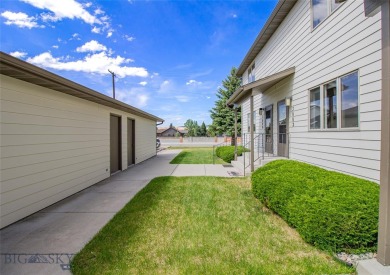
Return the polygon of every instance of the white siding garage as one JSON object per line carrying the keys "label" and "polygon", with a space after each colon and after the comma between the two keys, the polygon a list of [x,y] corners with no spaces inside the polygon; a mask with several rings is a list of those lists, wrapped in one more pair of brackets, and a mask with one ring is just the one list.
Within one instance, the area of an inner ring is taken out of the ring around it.
{"label": "white siding garage", "polygon": [[[162,119],[110,98],[34,66],[1,53],[0,97],[1,111],[1,156],[1,187],[0,191],[1,215],[0,229],[10,224],[98,182],[110,176],[111,172],[110,163],[110,116],[115,115],[120,122],[119,164],[119,170],[127,169],[129,162],[138,163],[156,155],[155,141],[156,137],[156,123]],[[129,160],[128,139],[128,120],[134,121],[134,159]]]}

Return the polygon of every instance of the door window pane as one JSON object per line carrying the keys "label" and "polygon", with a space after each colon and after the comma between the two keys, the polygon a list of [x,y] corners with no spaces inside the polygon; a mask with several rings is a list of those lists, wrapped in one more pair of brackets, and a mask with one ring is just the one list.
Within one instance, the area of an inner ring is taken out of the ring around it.
{"label": "door window pane", "polygon": [[321,125],[321,116],[320,97],[320,87],[319,87],[310,91],[310,129],[320,129]]}
{"label": "door window pane", "polygon": [[285,102],[280,102],[278,105],[278,129],[279,139],[279,143],[286,143],[286,136],[287,124],[287,120],[286,122],[287,116],[286,111],[287,111],[286,107]]}
{"label": "door window pane", "polygon": [[341,127],[344,128],[355,127],[359,127],[359,121],[358,115],[359,111],[358,100],[358,76],[357,72],[356,72],[341,78]]}
{"label": "door window pane", "polygon": [[265,126],[266,142],[271,142],[272,134],[272,109],[268,109],[270,110],[266,110],[265,115]]}
{"label": "door window pane", "polygon": [[327,0],[312,0],[312,5],[313,23],[313,28],[314,28],[327,17],[328,11],[328,7]]}

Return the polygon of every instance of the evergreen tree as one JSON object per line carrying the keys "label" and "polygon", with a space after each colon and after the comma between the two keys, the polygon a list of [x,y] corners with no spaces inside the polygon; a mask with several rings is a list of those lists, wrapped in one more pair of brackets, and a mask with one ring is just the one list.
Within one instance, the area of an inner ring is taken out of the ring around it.
{"label": "evergreen tree", "polygon": [[[234,116],[235,118],[234,110],[226,106],[226,102],[235,91],[240,87],[241,83],[241,79],[236,76],[237,69],[234,66],[226,79],[222,81],[222,87],[218,89],[217,95],[218,99],[215,103],[215,107],[210,110],[212,120],[212,123],[209,127],[209,132],[218,135],[225,134],[229,136],[234,136]],[[241,107],[237,111],[237,129],[239,136],[241,132]]]}
{"label": "evergreen tree", "polygon": [[201,136],[206,136],[207,134],[207,129],[205,124],[204,121],[203,121],[200,127],[199,134]]}

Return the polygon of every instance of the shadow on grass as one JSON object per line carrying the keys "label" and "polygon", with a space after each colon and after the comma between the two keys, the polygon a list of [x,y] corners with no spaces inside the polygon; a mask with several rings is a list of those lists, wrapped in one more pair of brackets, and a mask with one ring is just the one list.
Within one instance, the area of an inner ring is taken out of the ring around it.
{"label": "shadow on grass", "polygon": [[160,177],[154,179],[131,199],[96,235],[74,258],[71,265],[72,272],[82,271],[82,267],[86,265],[98,265],[103,262],[119,260],[122,252],[128,244],[125,240],[130,240],[136,236],[146,220],[149,218],[148,213],[155,210],[158,206],[159,202],[165,197],[159,195],[167,189],[170,182],[170,177]]}

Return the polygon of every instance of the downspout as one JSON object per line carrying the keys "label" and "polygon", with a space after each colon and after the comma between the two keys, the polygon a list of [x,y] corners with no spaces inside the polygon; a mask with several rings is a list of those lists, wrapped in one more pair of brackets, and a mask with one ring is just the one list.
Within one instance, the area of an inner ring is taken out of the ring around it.
{"label": "downspout", "polygon": [[237,139],[238,141],[237,134],[237,108],[238,107],[234,108],[235,114],[235,138],[234,136],[235,140],[235,147],[234,156],[234,160],[237,161]]}
{"label": "downspout", "polygon": [[253,129],[254,121],[253,113],[254,109],[254,98],[253,94],[251,94],[250,99],[250,152],[250,168],[252,173],[254,170],[254,133]]}
{"label": "downspout", "polygon": [[389,139],[390,133],[390,54],[390,6],[389,1],[382,1],[381,10],[382,20],[382,79],[381,126],[381,151],[380,174],[380,192],[379,215],[378,247],[377,261],[385,266],[390,266],[390,143]]}

